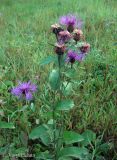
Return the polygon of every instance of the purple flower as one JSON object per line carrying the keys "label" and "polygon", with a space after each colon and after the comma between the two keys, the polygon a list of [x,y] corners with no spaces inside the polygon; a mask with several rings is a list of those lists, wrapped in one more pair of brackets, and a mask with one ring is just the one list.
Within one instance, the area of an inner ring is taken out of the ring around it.
{"label": "purple flower", "polygon": [[36,92],[37,88],[37,87],[34,83],[33,85],[30,81],[28,82],[22,82],[24,83],[19,82],[18,86],[14,87],[11,91],[11,93],[19,98],[25,98],[27,100],[32,100],[33,98],[33,97],[32,93]]}
{"label": "purple flower", "polygon": [[70,15],[62,16],[60,19],[60,24],[65,25],[69,26],[67,25],[73,25],[74,26],[75,25],[77,21],[76,16],[69,14]]}
{"label": "purple flower", "polygon": [[67,30],[70,32],[74,32],[73,31],[75,27],[81,28],[82,24],[82,22],[79,18],[78,20],[77,17],[75,15],[69,14],[68,15],[60,17],[60,24],[65,25],[67,26]]}
{"label": "purple flower", "polygon": [[77,61],[81,62],[84,58],[84,54],[80,53],[81,54],[77,54],[75,51],[69,50],[67,56],[66,61],[72,63],[72,64],[76,61]]}
{"label": "purple flower", "polygon": [[63,31],[59,32],[58,38],[59,42],[60,43],[64,43],[68,42],[71,38],[72,37],[70,33],[67,31]]}

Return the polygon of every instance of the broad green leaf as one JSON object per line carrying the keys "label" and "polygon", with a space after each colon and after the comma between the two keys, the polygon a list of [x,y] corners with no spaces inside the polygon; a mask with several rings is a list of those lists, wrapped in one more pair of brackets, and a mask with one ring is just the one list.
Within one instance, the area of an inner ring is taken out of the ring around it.
{"label": "broad green leaf", "polygon": [[13,82],[8,80],[6,80],[5,83],[6,86],[13,86]]}
{"label": "broad green leaf", "polygon": [[40,62],[40,65],[44,65],[48,64],[52,62],[55,62],[56,61],[56,57],[54,56],[49,56],[47,57]]}
{"label": "broad green leaf", "polygon": [[76,72],[74,68],[67,70],[65,73],[66,76],[70,78],[75,78],[76,76]]}
{"label": "broad green leaf", "polygon": [[60,150],[59,154],[59,158],[62,157],[68,157],[81,158],[84,156],[86,156],[88,154],[88,150],[85,148],[71,147],[65,147],[67,148],[62,148],[64,149]]}
{"label": "broad green leaf", "polygon": [[82,136],[79,134],[73,131],[65,131],[63,135],[64,142],[67,144],[71,144],[76,142],[80,142],[84,140],[83,136]]}
{"label": "broad green leaf", "polygon": [[59,110],[66,110],[67,111],[73,108],[74,106],[74,102],[71,100],[61,100],[63,101],[58,102],[56,106],[56,109]]}
{"label": "broad green leaf", "polygon": [[41,125],[41,126],[34,128],[29,135],[29,138],[32,139],[36,139],[40,138],[42,142],[46,145],[48,145],[49,144],[51,140],[49,135],[48,132],[48,127],[47,129],[46,125]]}
{"label": "broad green leaf", "polygon": [[52,154],[51,156],[48,151],[43,152],[37,153],[36,154],[36,158],[35,156],[36,160],[41,160],[39,159],[44,160],[50,160],[52,158]]}
{"label": "broad green leaf", "polygon": [[96,139],[96,135],[93,131],[89,130],[87,130],[81,135],[84,137],[84,141],[81,142],[83,146],[86,146],[92,142],[94,142]]}
{"label": "broad green leaf", "polygon": [[50,85],[53,90],[57,90],[58,89],[60,85],[60,81],[59,72],[56,70],[52,70],[52,71],[49,76],[49,81]]}
{"label": "broad green leaf", "polygon": [[9,123],[2,121],[0,123],[0,128],[5,129],[14,129],[15,127],[13,123]]}
{"label": "broad green leaf", "polygon": [[66,82],[63,83],[64,87],[62,91],[65,97],[66,96],[71,95],[72,91],[72,83]]}
{"label": "broad green leaf", "polygon": [[30,140],[31,139],[35,139],[40,138],[40,136],[44,134],[46,131],[47,133],[47,129],[42,125],[40,126],[39,126],[33,129],[29,135]]}
{"label": "broad green leaf", "polygon": [[35,107],[34,103],[31,103],[30,107],[33,112],[35,112]]}
{"label": "broad green leaf", "polygon": [[100,152],[105,153],[107,153],[110,148],[111,150],[112,145],[111,147],[112,143],[104,143],[98,146],[100,147],[98,148]]}

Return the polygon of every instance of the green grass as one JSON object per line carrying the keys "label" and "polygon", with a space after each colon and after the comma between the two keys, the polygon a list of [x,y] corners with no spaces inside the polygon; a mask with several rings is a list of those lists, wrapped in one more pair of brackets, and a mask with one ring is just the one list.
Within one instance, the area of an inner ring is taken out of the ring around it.
{"label": "green grass", "polygon": [[[6,103],[1,104],[1,108],[4,112],[5,116],[0,118],[7,121],[10,113],[10,110],[13,111],[17,108],[17,102],[12,100],[9,90],[18,80],[26,80],[30,79],[35,82],[35,76],[40,76],[40,80],[39,84],[40,90],[36,99],[36,105],[39,110],[42,104],[38,98],[42,89],[43,89],[48,75],[48,71],[52,68],[52,64],[44,68],[39,65],[40,61],[45,57],[53,54],[53,48],[48,44],[49,42],[54,43],[54,39],[50,29],[50,25],[56,22],[60,16],[69,13],[77,13],[84,22],[83,32],[86,36],[87,41],[91,44],[91,51],[86,60],[79,68],[77,74],[78,82],[77,82],[72,96],[75,102],[76,107],[69,116],[68,121],[70,121],[72,128],[81,132],[87,128],[94,130],[98,134],[102,134],[104,131],[104,139],[107,141],[111,141],[117,138],[117,99],[117,47],[116,35],[117,33],[117,13],[116,8],[117,4],[117,0],[15,0],[1,0],[0,3],[0,93],[1,99]],[[40,117],[40,113],[36,113],[31,116],[32,119]],[[23,129],[26,128],[22,126]]]}

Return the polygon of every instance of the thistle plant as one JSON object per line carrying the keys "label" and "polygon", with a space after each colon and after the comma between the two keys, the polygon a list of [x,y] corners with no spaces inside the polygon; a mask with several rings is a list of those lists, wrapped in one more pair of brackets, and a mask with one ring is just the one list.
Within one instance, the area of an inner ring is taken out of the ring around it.
{"label": "thistle plant", "polygon": [[[63,98],[62,91],[65,90],[69,83],[69,81],[68,81],[66,86],[63,85],[63,79],[65,79],[66,78],[64,74],[64,69],[68,67],[70,63],[71,69],[76,61],[80,63],[84,59],[86,55],[89,51],[90,47],[90,45],[84,41],[83,42],[84,38],[83,33],[81,29],[82,21],[75,16],[73,15],[68,15],[66,16],[62,16],[60,19],[60,24],[56,24],[51,26],[52,30],[56,37],[55,49],[54,50],[58,58],[58,68],[59,72],[58,81],[57,87],[59,83],[58,91],[60,95],[58,108],[62,111],[61,114],[60,119],[62,120],[59,120],[61,124],[59,131],[58,137],[56,136],[57,126],[57,122],[59,123],[56,118],[57,117],[53,116],[53,125],[54,139],[53,144],[54,142],[54,159],[57,160],[58,160],[58,153],[63,145],[61,142],[59,147],[59,141],[63,141],[64,127],[64,112],[62,112],[66,110],[68,111],[74,107],[74,102],[71,100],[64,100]],[[53,106],[53,115],[55,115],[57,108],[56,106]]]}
{"label": "thistle plant", "polygon": [[[57,160],[68,159],[71,157],[79,158],[81,159],[87,156],[87,152],[88,153],[86,148],[80,148],[74,147],[71,145],[75,142],[83,141],[83,137],[76,133],[72,131],[67,131],[65,127],[65,114],[71,110],[75,107],[73,100],[67,97],[69,90],[67,89],[73,78],[73,77],[68,74],[70,73],[71,75],[73,71],[74,72],[76,68],[74,67],[75,63],[76,63],[80,64],[85,58],[86,54],[90,51],[90,46],[87,42],[86,44],[85,38],[81,29],[82,23],[82,21],[75,16],[68,14],[70,15],[60,17],[59,22],[60,23],[51,25],[51,29],[53,33],[55,36],[56,40],[55,44],[52,44],[55,55],[51,57],[50,56],[45,59],[41,64],[42,65],[52,62],[55,64],[55,68],[50,72],[49,80],[49,84],[50,88],[49,93],[51,95],[50,106],[50,111],[52,115],[51,118],[51,123],[42,125],[38,128],[36,128],[31,132],[30,137],[31,139],[40,138],[45,145],[49,146],[48,150],[48,155],[50,152],[51,155],[46,156],[46,153],[44,153],[40,154],[40,160],[43,156],[41,155],[44,155],[49,159]],[[49,136],[50,140],[48,143],[44,143],[47,135]],[[42,133],[44,135],[35,135],[35,132],[41,133],[45,129],[45,133]],[[52,150],[49,149],[52,147]]]}

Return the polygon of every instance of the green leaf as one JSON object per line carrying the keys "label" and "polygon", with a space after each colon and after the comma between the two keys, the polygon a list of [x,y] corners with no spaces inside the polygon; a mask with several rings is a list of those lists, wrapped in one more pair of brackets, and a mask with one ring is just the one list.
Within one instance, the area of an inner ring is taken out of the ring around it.
{"label": "green leaf", "polygon": [[49,56],[45,58],[40,62],[40,65],[44,65],[48,64],[52,62],[55,62],[56,61],[56,57],[54,56]]}
{"label": "green leaf", "polygon": [[71,100],[61,100],[63,101],[58,102],[56,106],[56,109],[59,110],[66,110],[67,111],[73,108],[74,106],[74,102]]}
{"label": "green leaf", "polygon": [[29,137],[31,139],[35,139],[40,138],[40,136],[44,134],[47,130],[42,124],[41,126],[39,126],[33,129],[30,134]]}
{"label": "green leaf", "polygon": [[2,121],[0,123],[0,128],[5,129],[14,129],[15,127],[13,123],[9,123]]}
{"label": "green leaf", "polygon": [[0,155],[5,155],[8,151],[9,149],[9,145],[5,146],[0,148]]}
{"label": "green leaf", "polygon": [[71,95],[72,91],[72,83],[66,82],[63,83],[64,86],[63,91],[62,91],[65,97],[66,96]]}
{"label": "green leaf", "polygon": [[35,107],[34,103],[31,103],[30,107],[33,112],[35,112]]}
{"label": "green leaf", "polygon": [[40,138],[42,142],[46,145],[48,145],[51,141],[51,139],[48,133],[48,127],[45,125],[41,125],[41,126],[34,128],[29,135],[29,138],[32,139],[36,139]]}
{"label": "green leaf", "polygon": [[59,72],[56,70],[52,70],[52,71],[49,76],[49,81],[50,85],[53,90],[57,90],[58,89],[60,85],[60,81]]}
{"label": "green leaf", "polygon": [[73,68],[68,70],[65,72],[65,75],[70,78],[75,78],[77,74],[76,73],[75,69]]}
{"label": "green leaf", "polygon": [[11,152],[11,154],[17,154],[22,155],[26,155],[28,151],[28,148],[22,147],[17,149],[14,148]]}
{"label": "green leaf", "polygon": [[22,131],[21,130],[21,135],[20,133],[19,137],[22,143],[26,148],[28,144],[28,137],[26,133]]}
{"label": "green leaf", "polygon": [[0,116],[3,117],[4,117],[4,110],[0,109]]}
{"label": "green leaf", "polygon": [[84,140],[83,136],[82,136],[79,134],[73,131],[65,131],[63,135],[64,142],[67,144],[70,144],[83,141]]}
{"label": "green leaf", "polygon": [[87,130],[81,135],[84,137],[84,141],[82,141],[82,145],[85,146],[86,146],[92,142],[94,142],[96,139],[96,135],[93,131],[89,130]]}
{"label": "green leaf", "polygon": [[50,160],[52,158],[52,154],[51,156],[48,151],[43,152],[37,153],[36,154],[36,158],[35,156],[36,160],[41,160],[39,159],[44,160]]}
{"label": "green leaf", "polygon": [[6,142],[5,138],[1,135],[0,136],[0,147],[2,147],[5,143],[6,145]]}
{"label": "green leaf", "polygon": [[63,148],[59,153],[59,158],[62,157],[68,157],[81,158],[84,156],[86,156],[88,154],[88,150],[85,148],[71,147],[65,147],[67,148]]}
{"label": "green leaf", "polygon": [[100,152],[105,153],[109,152],[107,151],[111,148],[110,144],[111,146],[111,143],[104,143],[98,146],[100,147],[98,148]]}

